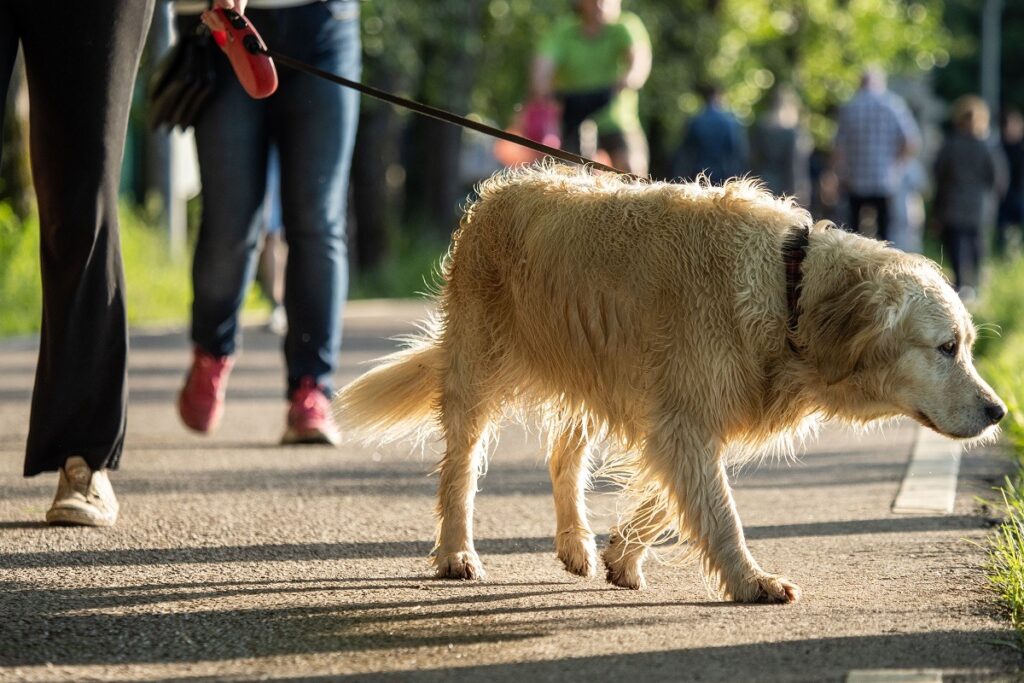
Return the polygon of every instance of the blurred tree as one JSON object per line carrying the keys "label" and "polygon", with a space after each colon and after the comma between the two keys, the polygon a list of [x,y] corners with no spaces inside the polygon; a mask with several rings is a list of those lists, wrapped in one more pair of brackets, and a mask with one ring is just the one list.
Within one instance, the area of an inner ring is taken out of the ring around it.
{"label": "blurred tree", "polygon": [[[750,121],[766,94],[776,82],[792,83],[809,109],[811,129],[820,143],[825,143],[834,131],[827,113],[854,93],[862,68],[872,62],[897,73],[923,72],[949,61],[950,32],[942,25],[942,0],[778,0],[768,3],[758,0],[625,0],[623,6],[643,19],[651,35],[654,60],[651,76],[641,95],[642,118],[647,127],[658,126],[670,132],[667,142],[674,143],[686,119],[702,105],[694,90],[701,81],[715,81],[725,90],[729,103],[741,118]],[[483,57],[473,99],[474,111],[504,123],[525,91],[526,71],[533,48],[555,15],[569,11],[569,2],[538,7],[525,0],[491,0],[485,30],[488,49]]]}
{"label": "blurred tree", "polygon": [[[729,103],[742,118],[751,122],[774,83],[792,83],[807,107],[809,125],[819,146],[827,146],[834,128],[829,113],[852,93],[864,64],[872,61],[895,73],[924,73],[936,66],[939,93],[950,97],[977,90],[977,68],[970,55],[976,48],[980,0],[700,0],[623,0],[623,9],[638,13],[651,34],[655,67],[641,95],[641,117],[649,134],[654,175],[662,175],[685,122],[702,104],[694,91],[697,83],[714,79],[725,89]],[[543,3],[526,0],[434,0],[428,3],[363,0],[362,11],[365,82],[460,113],[469,113],[506,127],[525,95],[530,62],[536,46],[558,15],[571,11],[571,0]],[[403,216],[422,216],[442,234],[449,234],[466,188],[459,186],[458,162],[462,136],[457,128],[407,113],[364,97],[352,174],[355,260],[363,268],[379,264],[388,252],[389,238]],[[1005,2],[1004,23],[1003,96],[1024,108],[1024,62],[1013,57],[1024,36],[1024,2]],[[5,148],[0,191],[21,211],[31,195],[26,152],[16,154],[24,130],[16,116],[5,117]],[[950,22],[943,25],[943,4]]]}
{"label": "blurred tree", "polygon": [[[421,53],[425,65],[418,100],[458,114],[469,114],[473,89],[482,85],[478,76],[477,61],[484,44],[483,28],[481,24],[485,0],[462,0],[458,2],[434,2],[429,20],[421,30]],[[441,236],[448,237],[457,226],[459,205],[465,197],[465,189],[461,184],[459,166],[462,147],[462,128],[428,117],[418,116],[412,119],[408,145],[409,161],[415,172],[408,175],[407,208],[412,216],[422,216]]]}
{"label": "blurred tree", "polygon": [[[371,269],[380,265],[388,255],[391,242],[391,233],[399,215],[395,209],[403,204],[405,171],[400,158],[402,132],[411,115],[369,97],[362,97],[358,132],[352,163],[351,192],[354,226],[350,226],[354,244],[353,256],[356,268]],[[416,3],[394,3],[383,0],[367,0],[362,6],[362,27],[364,59],[362,81],[371,85],[409,98],[421,79],[423,64],[417,40],[407,38],[416,35],[423,19],[421,6]]]}
{"label": "blurred tree", "polygon": [[[390,107],[364,97],[360,131],[353,162],[353,183],[355,188],[356,250],[360,265],[368,268],[380,263],[387,252],[389,223],[396,218],[384,207],[396,205],[394,194],[402,192],[407,215],[422,217],[446,236],[454,229],[457,207],[465,193],[459,182],[460,129],[432,119],[395,112]],[[460,114],[470,112],[473,85],[477,78],[477,60],[484,43],[482,21],[484,0],[442,1],[426,5],[369,0],[361,7],[364,36],[364,82]],[[398,167],[403,159],[406,168]]]}
{"label": "blurred tree", "polygon": [[[946,25],[955,37],[950,49],[951,55],[948,66],[936,71],[935,85],[937,93],[944,99],[951,101],[962,95],[979,92],[979,47],[982,0],[948,0],[945,9]],[[1024,43],[1024,3],[1011,1],[1004,3],[1002,18],[1001,93],[1003,102],[1024,111],[1024,61],[1019,58],[1020,45]]]}
{"label": "blurred tree", "polygon": [[[393,108],[378,101],[371,101],[367,97],[362,103],[351,171],[351,213],[354,223],[349,226],[353,251],[354,264],[357,269],[371,269],[379,266],[388,255],[391,241],[391,227],[397,213],[395,209],[401,200],[400,185],[395,182],[395,173],[399,167],[399,148],[398,141],[401,136],[401,126]],[[381,77],[373,84],[377,87],[387,88],[387,82]]]}

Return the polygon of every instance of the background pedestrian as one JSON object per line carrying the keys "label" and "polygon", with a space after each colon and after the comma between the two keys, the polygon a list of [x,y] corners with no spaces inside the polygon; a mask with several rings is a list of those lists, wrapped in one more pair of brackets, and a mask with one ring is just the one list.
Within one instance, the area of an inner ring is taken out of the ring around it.
{"label": "background pedestrian", "polygon": [[882,240],[888,239],[890,204],[900,182],[900,164],[917,152],[920,146],[920,135],[917,125],[904,101],[887,90],[886,76],[879,68],[868,68],[862,76],[860,87],[854,97],[841,108],[834,143],[834,152],[839,179],[849,204],[850,230],[863,233],[865,210],[873,211],[875,227],[874,236]]}

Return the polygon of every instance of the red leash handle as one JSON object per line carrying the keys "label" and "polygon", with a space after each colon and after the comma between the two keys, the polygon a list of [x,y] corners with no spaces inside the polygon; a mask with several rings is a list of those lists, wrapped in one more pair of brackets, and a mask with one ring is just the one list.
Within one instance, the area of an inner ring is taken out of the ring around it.
{"label": "red leash handle", "polygon": [[219,17],[226,30],[211,30],[214,39],[228,58],[242,86],[250,96],[256,99],[263,99],[274,93],[278,86],[278,76],[273,62],[267,54],[267,46],[250,22],[243,16],[233,11],[218,7],[213,10]]}

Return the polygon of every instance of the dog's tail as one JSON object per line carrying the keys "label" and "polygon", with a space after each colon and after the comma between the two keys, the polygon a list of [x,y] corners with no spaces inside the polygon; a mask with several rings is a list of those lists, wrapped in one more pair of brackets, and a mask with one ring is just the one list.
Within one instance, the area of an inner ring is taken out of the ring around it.
{"label": "dog's tail", "polygon": [[347,385],[335,394],[332,405],[335,417],[342,430],[362,440],[384,443],[408,437],[422,439],[436,427],[435,417],[441,394],[441,379],[445,361],[444,350],[432,338],[417,338],[408,348],[383,358],[381,364]]}

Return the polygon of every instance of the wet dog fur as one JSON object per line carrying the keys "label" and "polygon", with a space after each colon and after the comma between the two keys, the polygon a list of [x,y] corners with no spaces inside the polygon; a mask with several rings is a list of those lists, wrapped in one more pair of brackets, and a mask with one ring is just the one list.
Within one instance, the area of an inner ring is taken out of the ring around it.
{"label": "wet dog fur", "polygon": [[[439,468],[438,533],[433,559],[438,577],[470,579],[485,575],[472,538],[474,496],[489,434],[510,408],[536,415],[545,427],[557,520],[556,551],[568,571],[588,577],[598,572],[598,554],[583,498],[598,444],[611,444],[603,466],[620,477],[634,503],[612,532],[603,556],[607,580],[620,587],[643,588],[642,565],[651,545],[675,532],[724,596],[737,601],[793,602],[800,596],[796,583],[762,569],[748,551],[729,485],[727,465],[773,448],[788,450],[822,418],[862,424],[903,415],[954,439],[991,438],[1006,407],[974,369],[970,353],[975,331],[968,313],[934,262],[820,223],[788,199],[774,198],[752,181],[734,180],[719,188],[703,183],[649,183],[548,165],[504,172],[483,183],[466,211],[442,267],[437,316],[425,324],[423,335],[339,392],[333,404],[343,430],[383,442],[438,430],[446,445]],[[795,331],[787,331],[788,312],[782,245],[792,228],[809,227]]]}

